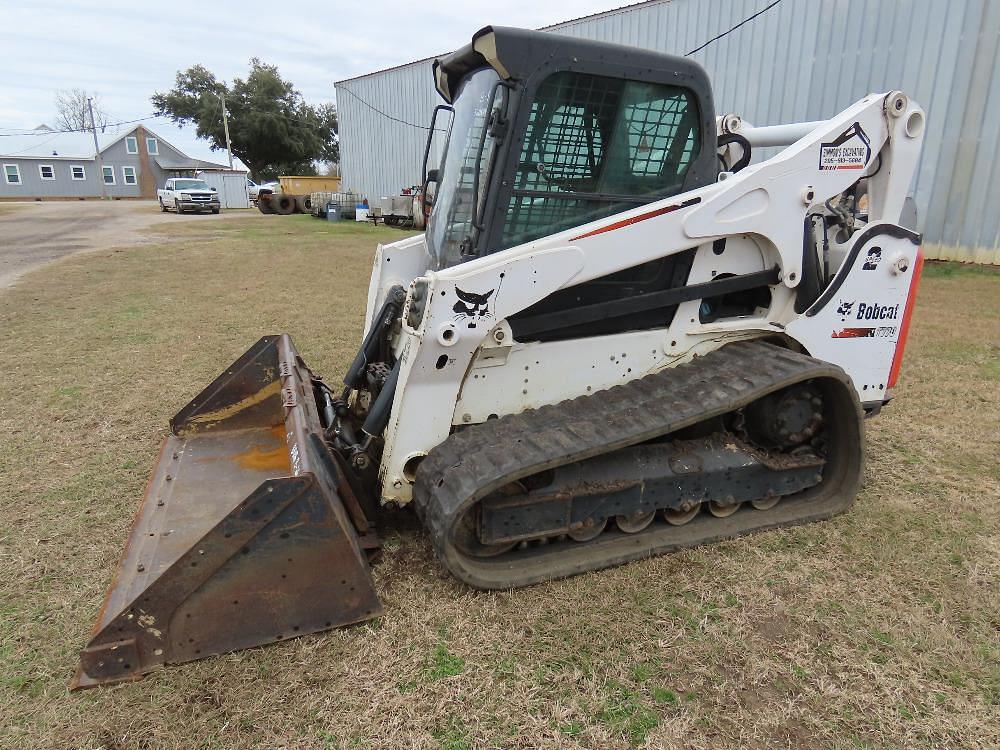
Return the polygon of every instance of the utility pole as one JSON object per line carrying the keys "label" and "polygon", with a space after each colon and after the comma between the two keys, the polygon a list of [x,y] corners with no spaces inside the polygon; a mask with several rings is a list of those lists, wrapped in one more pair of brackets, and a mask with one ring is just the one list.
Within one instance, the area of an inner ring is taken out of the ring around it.
{"label": "utility pole", "polygon": [[88,97],[88,108],[91,120],[91,128],[93,136],[95,151],[95,159],[101,187],[102,199],[107,199],[107,188],[104,180],[103,165],[99,146],[95,120],[92,103],[92,98]]}
{"label": "utility pole", "polygon": [[233,159],[228,124],[228,113],[226,107],[224,94],[220,95],[222,106],[224,128],[229,164],[229,169],[233,170]]}

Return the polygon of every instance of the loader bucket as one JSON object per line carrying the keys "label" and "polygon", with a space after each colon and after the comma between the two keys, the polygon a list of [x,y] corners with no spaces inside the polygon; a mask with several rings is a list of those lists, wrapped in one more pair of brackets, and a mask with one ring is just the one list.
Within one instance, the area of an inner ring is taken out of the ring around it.
{"label": "loader bucket", "polygon": [[184,662],[370,619],[382,612],[371,578],[367,554],[378,548],[376,536],[346,479],[340,457],[326,450],[309,372],[286,335],[264,337],[171,420],[171,434],[166,438],[91,639],[81,654],[72,689],[137,678],[161,664]]}

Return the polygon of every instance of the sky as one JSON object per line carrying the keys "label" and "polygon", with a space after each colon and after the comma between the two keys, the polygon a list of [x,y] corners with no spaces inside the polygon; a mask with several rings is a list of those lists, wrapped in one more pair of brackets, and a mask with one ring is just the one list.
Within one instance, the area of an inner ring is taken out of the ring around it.
{"label": "sky", "polygon": [[[206,0],[176,3],[135,0],[0,0],[0,49],[4,50],[0,87],[0,133],[54,123],[57,90],[79,88],[98,94],[113,123],[152,115],[151,94],[171,89],[177,72],[200,63],[226,82],[246,75],[251,56],[277,66],[283,78],[291,81],[311,105],[334,100],[334,81],[451,51],[467,43],[475,31],[488,24],[535,28],[629,4],[628,0],[507,0],[501,3],[476,0],[345,2],[341,0],[277,2],[273,0]],[[197,139],[192,128],[178,129],[168,120],[152,120],[144,123],[193,157],[224,161],[224,151],[211,152],[208,142]]]}

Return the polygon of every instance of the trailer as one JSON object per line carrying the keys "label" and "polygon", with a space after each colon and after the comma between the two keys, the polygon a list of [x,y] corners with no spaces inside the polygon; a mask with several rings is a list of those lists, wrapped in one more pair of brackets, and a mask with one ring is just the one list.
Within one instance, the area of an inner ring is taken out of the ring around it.
{"label": "trailer", "polygon": [[414,228],[420,230],[425,228],[425,218],[423,200],[423,194],[419,186],[414,186],[400,190],[400,194],[395,196],[383,196],[380,201],[380,205],[374,208],[370,215],[373,222],[377,224],[380,219],[385,225],[403,228]]}

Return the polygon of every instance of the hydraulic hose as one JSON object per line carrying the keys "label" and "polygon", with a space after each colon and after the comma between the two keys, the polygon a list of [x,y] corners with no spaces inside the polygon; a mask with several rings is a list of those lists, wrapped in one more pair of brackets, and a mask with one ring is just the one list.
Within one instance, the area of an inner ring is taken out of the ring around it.
{"label": "hydraulic hose", "polygon": [[381,435],[388,423],[397,385],[401,363],[398,359],[385,382],[377,398],[372,405],[362,428],[363,432],[367,435],[374,437]]}
{"label": "hydraulic hose", "polygon": [[402,286],[396,285],[389,290],[384,303],[363,341],[362,345],[344,377],[344,385],[354,390],[360,389],[366,384],[365,373],[367,365],[377,360],[379,350],[392,325],[400,315],[406,297],[406,293]]}
{"label": "hydraulic hose", "polygon": [[736,143],[740,145],[742,150],[742,155],[732,166],[729,171],[736,173],[749,165],[751,158],[751,145],[748,139],[742,135],[735,133],[726,133],[718,135],[717,144],[720,148],[729,144]]}

